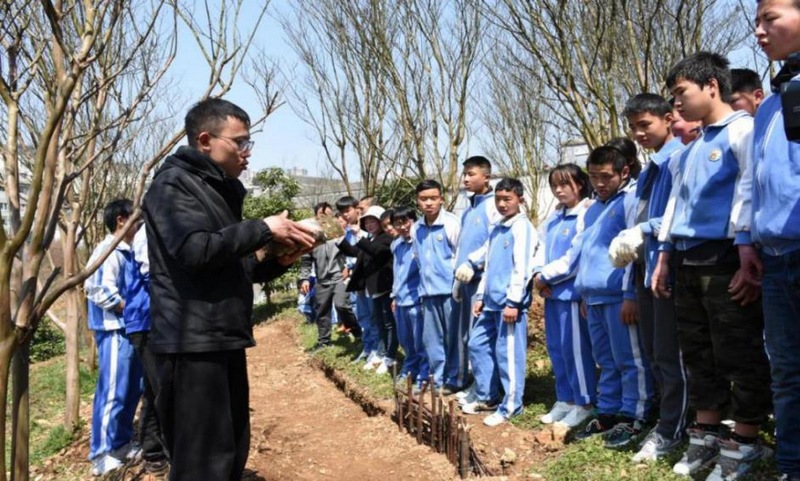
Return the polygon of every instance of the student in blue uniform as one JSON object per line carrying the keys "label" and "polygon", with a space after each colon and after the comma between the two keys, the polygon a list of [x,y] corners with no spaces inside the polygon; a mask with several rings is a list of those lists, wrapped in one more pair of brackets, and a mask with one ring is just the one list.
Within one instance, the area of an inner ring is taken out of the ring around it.
{"label": "student in blue uniform", "polygon": [[453,327],[454,303],[452,296],[454,281],[454,266],[457,242],[460,230],[460,223],[457,217],[451,213],[442,209],[444,200],[441,186],[437,181],[428,179],[421,182],[416,188],[418,206],[424,215],[412,226],[412,236],[414,252],[420,266],[420,295],[423,305],[424,326],[423,338],[431,375],[433,375],[434,387],[443,395],[448,395],[458,391],[465,387],[452,384],[458,381],[456,369],[448,368],[447,363],[457,357],[458,334]]}
{"label": "student in blue uniform", "polygon": [[544,308],[546,342],[555,380],[556,402],[550,411],[539,419],[545,424],[560,422],[571,428],[578,426],[591,415],[596,398],[596,380],[595,367],[586,318],[580,312],[580,296],[574,288],[575,268],[571,269],[567,256],[573,241],[583,230],[585,212],[592,203],[588,198],[593,191],[587,174],[575,164],[562,164],[553,168],[549,175],[549,186],[559,203],[555,210],[542,225],[543,239],[536,251],[534,286],[545,299]]}
{"label": "student in blue uniform", "polygon": [[[652,274],[658,259],[658,235],[672,186],[671,160],[683,147],[681,140],[672,136],[671,125],[673,119],[672,106],[661,96],[649,93],[641,93],[627,101],[624,112],[633,135],[640,146],[653,152],[637,184],[636,193],[637,204],[635,221],[613,241],[609,251],[615,266],[622,267],[635,260],[633,268],[639,313],[639,333],[660,394],[659,417],[658,423],[633,458],[634,462],[656,460],[677,448],[683,442],[688,406],[688,393],[687,378],[680,352],[673,299],[654,299],[650,287]],[[641,259],[637,253],[642,248],[644,255]]]}
{"label": "student in blue uniform", "polygon": [[644,430],[653,393],[652,380],[637,328],[637,303],[631,275],[631,267],[624,269],[614,268],[609,258],[608,249],[612,239],[630,223],[634,215],[635,195],[629,187],[629,170],[627,158],[623,150],[607,145],[592,150],[587,160],[587,168],[590,180],[596,193],[596,201],[588,210],[585,216],[586,231],[581,235],[580,250],[575,287],[582,297],[586,307],[594,358],[601,370],[597,400],[598,417],[588,424],[578,437],[583,438],[604,432],[606,448],[621,448],[631,445]]}
{"label": "student in blue uniform", "polygon": [[392,307],[397,325],[397,336],[405,355],[403,366],[400,370],[401,375],[410,377],[419,387],[428,379],[428,363],[424,348],[422,335],[424,323],[419,294],[420,273],[418,260],[415,256],[411,234],[411,228],[417,218],[415,211],[408,207],[397,207],[392,210],[391,222],[398,237],[390,244],[393,256],[393,268]]}
{"label": "student in blue uniform", "polygon": [[[672,468],[677,474],[690,475],[716,460],[716,465],[708,480],[737,479],[749,470],[753,462],[772,453],[758,442],[759,428],[771,410],[769,367],[763,344],[764,323],[757,277],[753,268],[757,255],[750,237],[752,170],[749,166],[752,152],[752,117],[744,111],[734,112],[728,103],[731,90],[731,79],[727,60],[719,54],[701,52],[686,58],[674,66],[668,75],[667,84],[675,98],[675,106],[687,120],[702,120],[704,127],[703,135],[682,152],[678,158],[680,179],[673,183],[670,201],[675,208],[666,210],[661,230],[664,242],[652,280],[654,295],[666,298],[674,294],[679,343],[689,375],[689,401],[697,415],[688,431],[690,443],[684,457]],[[728,411],[735,423],[730,439],[721,439],[720,422]],[[670,261],[674,269],[674,289],[669,289]]]}
{"label": "student in blue uniform", "polygon": [[[472,194],[469,200],[470,204],[461,217],[461,228],[457,249],[455,278],[461,283],[457,295],[460,301],[456,306],[458,313],[455,325],[462,341],[458,346],[456,359],[450,359],[452,368],[457,369],[455,385],[465,386],[468,374],[468,367],[466,349],[470,327],[473,321],[471,304],[484,268],[485,245],[492,227],[500,218],[495,205],[493,192],[489,182],[491,177],[491,163],[487,158],[480,156],[468,157],[462,164],[463,168],[462,178],[465,189]],[[456,395],[460,402],[467,403],[476,401],[474,389],[462,391]]]}
{"label": "student in blue uniform", "polygon": [[[85,281],[84,285],[88,301],[88,317],[89,329],[94,331],[98,352],[98,376],[93,405],[90,449],[89,458],[92,463],[92,475],[99,476],[122,466],[128,454],[132,454],[133,419],[141,393],[142,369],[134,349],[125,331],[125,321],[122,314],[125,304],[126,287],[124,283],[124,270],[131,254],[130,245],[136,230],[131,229],[98,269]],[[108,248],[133,212],[132,202],[126,198],[110,202],[104,209],[104,224],[110,232],[95,249],[89,259],[90,264]]]}
{"label": "student in blue uniform", "polygon": [[144,393],[140,415],[140,424],[139,435],[145,471],[149,473],[158,473],[166,471],[168,464],[159,421],[155,409],[155,400],[158,390],[158,370],[156,356],[148,349],[148,342],[151,326],[149,286],[150,282],[149,261],[147,249],[146,227],[142,225],[135,234],[131,247],[131,256],[124,269],[126,292],[123,314],[127,334],[143,369],[143,381]]}
{"label": "student in blue uniform", "polygon": [[752,241],[759,244],[763,271],[762,289],[766,345],[771,365],[773,400],[776,420],[777,464],[786,481],[800,481],[800,330],[797,323],[800,318],[800,251],[800,141],[795,134],[790,141],[784,126],[784,111],[782,107],[783,93],[800,88],[800,4],[793,0],[761,0],[758,4],[755,34],[761,46],[771,61],[785,61],[784,66],[772,81],[774,94],[764,101],[756,113],[754,123],[752,222]]}
{"label": "student in blue uniform", "polygon": [[[464,413],[474,413],[494,408],[494,412],[486,417],[483,422],[488,426],[498,426],[522,411],[522,398],[525,388],[527,336],[527,312],[531,299],[531,282],[533,271],[533,257],[538,241],[536,230],[521,209],[524,190],[521,181],[504,177],[496,186],[494,200],[498,211],[502,218],[492,231],[489,238],[484,275],[479,284],[472,313],[479,319],[474,326],[469,345],[475,376],[477,401],[463,405]],[[499,400],[498,380],[504,393],[503,399]]]}

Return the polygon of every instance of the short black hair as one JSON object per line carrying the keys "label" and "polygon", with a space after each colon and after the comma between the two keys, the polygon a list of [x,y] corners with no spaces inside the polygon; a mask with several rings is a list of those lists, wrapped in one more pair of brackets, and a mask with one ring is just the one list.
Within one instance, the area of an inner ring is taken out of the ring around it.
{"label": "short black hair", "polygon": [[320,211],[324,211],[328,209],[329,209],[333,210],[332,206],[327,202],[323,202],[318,203],[313,206],[313,210],[315,217]]}
{"label": "short black hair", "polygon": [[637,179],[642,169],[642,165],[638,158],[638,151],[635,143],[629,139],[624,137],[618,137],[611,140],[605,144],[607,146],[615,148],[621,152],[626,159],[630,172],[631,178]]}
{"label": "short black hair", "polygon": [[410,207],[406,206],[397,206],[392,209],[391,219],[393,223],[399,220],[408,219],[413,222],[417,220],[417,215],[416,210]]}
{"label": "short black hair", "polygon": [[732,93],[737,93],[741,92],[746,93],[751,93],[759,89],[763,89],[761,79],[758,73],[750,69],[744,68],[739,68],[735,69],[731,69],[732,88]]}
{"label": "short black hair", "polygon": [[382,222],[386,220],[387,218],[391,223],[392,216],[394,209],[395,208],[389,208],[384,210],[379,219]]}
{"label": "short black hair", "polygon": [[607,145],[603,145],[592,150],[587,159],[586,162],[587,167],[591,165],[600,166],[608,164],[611,164],[614,172],[621,174],[624,167],[628,165],[628,160],[621,150],[615,147]]}
{"label": "short black hair", "polygon": [[425,190],[433,189],[437,189],[442,196],[443,192],[443,189],[440,183],[435,180],[431,179],[425,179],[417,185],[415,190],[417,194]]}
{"label": "short black hair", "polygon": [[462,165],[464,169],[471,167],[478,167],[487,171],[485,172],[491,173],[492,165],[490,160],[483,156],[472,156],[463,161]]}
{"label": "short black hair", "polygon": [[723,56],[719,54],[710,52],[699,52],[685,58],[677,63],[669,72],[666,79],[666,86],[671,90],[677,83],[679,79],[684,79],[703,87],[709,84],[713,78],[717,81],[722,101],[729,102],[731,93],[731,73],[729,67],[729,61]]}
{"label": "short black hair", "polygon": [[629,99],[625,105],[623,115],[628,119],[633,115],[647,113],[660,117],[663,117],[672,112],[672,107],[663,97],[657,94],[649,93],[640,93]]}
{"label": "short black hair", "polygon": [[133,214],[133,203],[130,199],[124,198],[122,199],[117,199],[110,202],[105,206],[103,214],[103,220],[105,225],[109,232],[114,233],[116,229],[116,223],[117,217],[123,217],[125,220]]}
{"label": "short black hair", "polygon": [[358,200],[351,196],[343,196],[336,201],[336,209],[340,212],[350,207],[357,207],[359,202]]}
{"label": "short black hair", "polygon": [[185,116],[184,125],[188,143],[192,147],[197,148],[197,138],[201,132],[209,132],[214,133],[226,122],[228,117],[232,117],[241,121],[249,130],[250,126],[250,119],[247,113],[243,109],[229,101],[218,98],[211,98],[200,101],[192,107]]}
{"label": "short black hair", "polygon": [[581,199],[589,197],[594,191],[587,173],[576,164],[572,163],[567,163],[558,165],[551,170],[548,177],[548,182],[552,187],[554,183],[569,179],[581,188],[578,194]]}
{"label": "short black hair", "polygon": [[522,182],[514,178],[510,178],[506,177],[501,179],[496,185],[494,189],[496,193],[502,191],[509,191],[514,193],[520,198],[524,197],[524,188]]}

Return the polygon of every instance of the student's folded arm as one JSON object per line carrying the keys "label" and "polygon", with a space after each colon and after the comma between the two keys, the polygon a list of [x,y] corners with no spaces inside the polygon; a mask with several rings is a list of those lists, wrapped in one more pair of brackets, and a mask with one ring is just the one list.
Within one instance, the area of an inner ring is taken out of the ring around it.
{"label": "student's folded arm", "polygon": [[583,215],[578,220],[577,233],[570,243],[570,246],[562,256],[546,264],[540,269],[541,281],[547,284],[558,284],[574,277],[577,273],[578,264],[580,257],[581,245],[583,240],[585,228],[583,221]]}
{"label": "student's folded arm", "polygon": [[87,279],[84,286],[85,288],[87,299],[105,311],[112,310],[123,301],[117,286],[117,281],[124,264],[125,260],[122,254],[115,250],[111,252],[102,265],[94,274]]}
{"label": "student's folded arm", "polygon": [[344,239],[336,245],[338,249],[348,257],[356,257],[360,254],[361,250],[360,248],[353,245],[349,244],[346,239]]}
{"label": "student's folded arm", "polygon": [[361,250],[372,256],[375,261],[382,262],[391,257],[391,237],[387,235],[381,235],[373,241],[363,238],[356,243],[356,247]]}

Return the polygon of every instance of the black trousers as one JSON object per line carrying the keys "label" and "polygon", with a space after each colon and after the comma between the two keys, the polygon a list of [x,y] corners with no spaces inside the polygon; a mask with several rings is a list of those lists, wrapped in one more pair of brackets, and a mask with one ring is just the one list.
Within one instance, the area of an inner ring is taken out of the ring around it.
{"label": "black trousers", "polygon": [[158,370],[156,356],[147,348],[148,330],[129,334],[128,337],[135,350],[144,369],[144,393],[141,410],[140,429],[140,441],[144,459],[148,461],[159,461],[165,458],[166,454],[159,421],[155,408],[155,400],[158,388]]}
{"label": "black trousers", "polygon": [[331,332],[332,328],[331,315],[331,307],[335,308],[340,323],[349,328],[355,337],[360,337],[361,333],[361,329],[356,319],[348,299],[348,294],[343,283],[339,282],[337,283],[324,285],[320,284],[316,284],[316,300],[317,304],[315,317],[318,330],[318,344],[329,344],[331,341]]}
{"label": "black trousers", "polygon": [[246,355],[244,349],[227,351],[196,353],[169,354],[160,356],[160,387],[156,402],[157,410],[171,460],[170,481],[197,480],[219,481],[224,480],[237,481],[241,479],[247,460],[250,442],[249,389],[247,374]]}

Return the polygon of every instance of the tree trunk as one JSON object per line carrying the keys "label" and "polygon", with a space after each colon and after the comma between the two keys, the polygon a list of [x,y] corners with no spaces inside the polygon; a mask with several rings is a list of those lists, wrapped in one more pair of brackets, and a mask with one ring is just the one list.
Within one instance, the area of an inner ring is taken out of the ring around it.
{"label": "tree trunk", "polygon": [[[11,358],[13,356],[15,340],[13,336],[13,330],[12,334],[5,339],[0,340],[0,412],[5,413],[7,409],[9,378]],[[0,481],[7,481],[6,458],[5,454],[6,450],[6,442],[7,438],[4,433],[0,438],[0,454],[4,454],[0,458]],[[3,414],[0,418],[0,432],[6,433],[7,417]],[[10,324],[10,319],[4,319],[4,321]]]}
{"label": "tree trunk", "polygon": [[66,294],[66,327],[65,331],[66,349],[66,402],[64,418],[64,427],[71,433],[79,421],[80,391],[80,378],[79,374],[80,356],[79,333],[79,305],[81,293],[77,288],[72,288]]}
{"label": "tree trunk", "polygon": [[13,464],[11,475],[11,481],[29,481],[29,443],[30,427],[29,392],[30,342],[27,341],[16,349],[11,365],[13,378],[12,401],[12,421],[13,439],[11,457]]}

